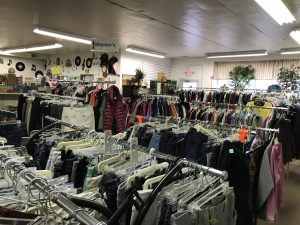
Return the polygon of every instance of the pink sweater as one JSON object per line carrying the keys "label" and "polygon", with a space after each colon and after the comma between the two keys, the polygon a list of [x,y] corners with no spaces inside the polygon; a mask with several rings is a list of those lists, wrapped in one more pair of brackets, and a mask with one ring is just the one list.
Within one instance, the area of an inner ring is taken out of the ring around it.
{"label": "pink sweater", "polygon": [[282,207],[283,207],[283,189],[284,171],[282,151],[282,147],[281,143],[278,143],[272,146],[272,150],[269,158],[270,162],[271,172],[273,178],[274,186],[274,187],[269,196],[267,208],[267,221],[270,222],[274,222],[274,221],[277,216],[277,210]]}

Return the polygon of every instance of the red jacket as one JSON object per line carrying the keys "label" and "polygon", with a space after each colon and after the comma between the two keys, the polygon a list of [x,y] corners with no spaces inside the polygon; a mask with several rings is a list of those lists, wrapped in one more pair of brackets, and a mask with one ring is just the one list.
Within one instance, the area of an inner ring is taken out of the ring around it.
{"label": "red jacket", "polygon": [[113,119],[115,119],[116,125],[116,133],[119,133],[124,131],[125,129],[125,125],[126,111],[123,104],[123,98],[119,90],[116,86],[112,85],[107,91],[107,99],[106,106],[104,110],[104,125],[103,129],[106,130],[112,130]]}

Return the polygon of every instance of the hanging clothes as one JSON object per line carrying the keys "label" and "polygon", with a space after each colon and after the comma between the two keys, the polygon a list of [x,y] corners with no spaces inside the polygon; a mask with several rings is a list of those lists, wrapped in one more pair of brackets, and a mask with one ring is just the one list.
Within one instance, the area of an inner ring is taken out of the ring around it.
{"label": "hanging clothes", "polygon": [[107,91],[107,100],[106,105],[104,109],[104,124],[103,129],[106,130],[112,130],[113,134],[116,134],[124,131],[125,129],[125,123],[126,113],[125,108],[123,104],[123,98],[119,90],[116,86],[112,85]]}

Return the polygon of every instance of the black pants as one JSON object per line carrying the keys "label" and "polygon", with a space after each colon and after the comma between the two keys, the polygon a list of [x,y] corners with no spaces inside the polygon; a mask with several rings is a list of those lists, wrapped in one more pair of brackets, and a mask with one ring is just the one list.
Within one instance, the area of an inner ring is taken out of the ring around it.
{"label": "black pants", "polygon": [[237,225],[252,225],[253,215],[252,196],[250,175],[250,171],[249,162],[246,155],[242,153],[243,147],[241,142],[232,142],[225,140],[222,149],[220,153],[217,170],[224,170],[228,172],[228,177],[229,185],[234,188],[235,198],[235,208],[237,212]]}
{"label": "black pants", "polygon": [[205,150],[204,146],[206,142],[207,144],[208,137],[205,135],[199,132],[194,128],[190,128],[185,137],[185,154],[187,159],[194,162],[204,165],[207,165],[207,159]]}

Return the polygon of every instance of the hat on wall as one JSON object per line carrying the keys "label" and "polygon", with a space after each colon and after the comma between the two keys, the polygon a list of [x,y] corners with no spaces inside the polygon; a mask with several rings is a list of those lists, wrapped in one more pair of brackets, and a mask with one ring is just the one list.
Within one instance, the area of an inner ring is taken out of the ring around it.
{"label": "hat on wall", "polygon": [[108,69],[108,73],[111,74],[116,75],[115,69],[114,69],[113,65],[118,62],[118,59],[114,56],[112,56],[109,60]]}
{"label": "hat on wall", "polygon": [[100,66],[103,67],[103,66],[107,66],[109,63],[109,59],[107,53],[103,53],[105,54],[102,54],[100,58],[101,62]]}
{"label": "hat on wall", "polygon": [[18,71],[20,71],[20,72],[25,70],[25,64],[22,62],[17,62],[15,66]]}

